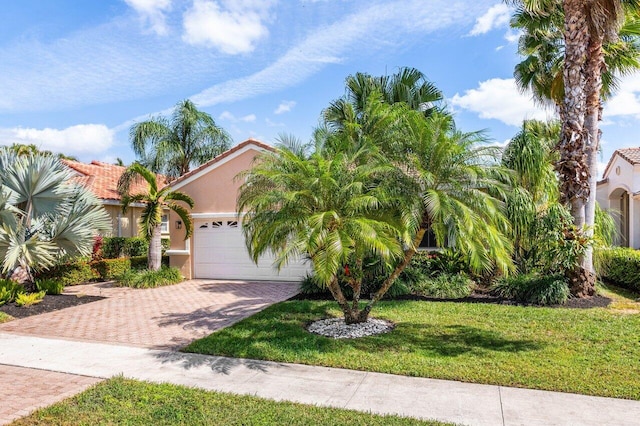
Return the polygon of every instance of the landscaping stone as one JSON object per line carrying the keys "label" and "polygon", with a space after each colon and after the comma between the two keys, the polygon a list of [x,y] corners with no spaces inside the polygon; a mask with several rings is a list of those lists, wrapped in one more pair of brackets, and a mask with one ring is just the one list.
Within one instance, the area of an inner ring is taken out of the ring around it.
{"label": "landscaping stone", "polygon": [[307,329],[310,332],[324,336],[339,339],[349,339],[381,334],[391,331],[394,327],[393,323],[380,319],[369,319],[365,323],[351,324],[346,324],[343,318],[331,318],[316,321],[310,324]]}

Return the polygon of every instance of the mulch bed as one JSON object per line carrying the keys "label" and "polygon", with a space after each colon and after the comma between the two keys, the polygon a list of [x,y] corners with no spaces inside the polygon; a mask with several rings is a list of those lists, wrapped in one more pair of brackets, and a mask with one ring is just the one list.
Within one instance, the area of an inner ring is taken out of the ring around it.
{"label": "mulch bed", "polygon": [[25,307],[20,307],[12,303],[7,304],[0,306],[0,311],[5,313],[15,318],[24,318],[29,316],[41,314],[96,301],[105,299],[105,297],[83,295],[79,296],[75,295],[46,295],[40,303]]}
{"label": "mulch bed", "polygon": [[[469,296],[463,298],[453,299],[446,299],[429,297],[412,294],[382,299],[385,300],[407,300],[416,301],[439,302],[474,303],[482,303],[511,305],[530,306],[534,307],[538,305],[523,304],[516,301],[495,296],[484,290],[475,291]],[[612,301],[612,299],[599,295],[589,298],[570,298],[564,305],[552,305],[553,308],[564,308],[583,309],[603,307],[607,307]],[[311,295],[299,294],[288,300],[325,300],[332,301],[334,300],[330,294],[312,294]]]}

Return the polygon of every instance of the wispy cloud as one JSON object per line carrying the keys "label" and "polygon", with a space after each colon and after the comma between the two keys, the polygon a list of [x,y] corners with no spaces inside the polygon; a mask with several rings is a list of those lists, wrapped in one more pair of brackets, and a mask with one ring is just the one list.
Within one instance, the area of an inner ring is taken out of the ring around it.
{"label": "wispy cloud", "polygon": [[475,36],[487,33],[494,29],[506,26],[509,22],[511,12],[508,6],[502,3],[498,3],[487,10],[484,14],[477,18],[474,26],[468,35]]}
{"label": "wispy cloud", "polygon": [[0,139],[4,145],[10,145],[14,143],[25,144],[33,144],[44,150],[49,150],[53,152],[62,152],[69,155],[81,156],[87,154],[101,154],[113,146],[114,141],[113,136],[113,131],[106,126],[101,124],[81,124],[62,129],[45,128],[41,129],[15,127],[17,128],[0,128]]}
{"label": "wispy cloud", "polygon": [[290,112],[291,111],[294,106],[295,108],[296,102],[294,101],[282,101],[274,111],[274,114],[278,115],[286,112]]}
{"label": "wispy cloud", "polygon": [[514,79],[503,79],[495,78],[481,82],[477,88],[468,90],[463,95],[455,94],[450,100],[452,105],[475,113],[482,119],[495,119],[512,126],[520,126],[524,119],[545,119],[553,116],[553,112],[545,110],[536,106],[530,96],[522,94],[518,90]]}
{"label": "wispy cloud", "polygon": [[[290,49],[272,64],[253,74],[217,84],[195,95],[191,99],[199,105],[210,106],[222,103],[238,101],[262,94],[275,92],[300,83],[334,61],[347,55],[353,60],[361,55],[367,55],[378,49],[394,48],[419,34],[428,34],[453,25],[464,26],[471,21],[470,17],[486,9],[487,1],[470,2],[459,0],[455,1],[435,0],[427,2],[418,0],[408,1],[400,1],[375,3],[368,7],[350,15],[335,23],[321,28]],[[410,21],[405,18],[411,16]]]}
{"label": "wispy cloud", "polygon": [[172,0],[123,0],[137,12],[145,24],[149,25],[152,31],[159,35],[165,35],[169,31],[166,22],[165,13],[172,9]]}
{"label": "wispy cloud", "polygon": [[233,123],[242,122],[248,123],[255,122],[257,118],[255,114],[250,114],[240,117],[236,117],[235,115],[228,111],[223,111],[219,116],[219,120],[224,121],[228,121]]}

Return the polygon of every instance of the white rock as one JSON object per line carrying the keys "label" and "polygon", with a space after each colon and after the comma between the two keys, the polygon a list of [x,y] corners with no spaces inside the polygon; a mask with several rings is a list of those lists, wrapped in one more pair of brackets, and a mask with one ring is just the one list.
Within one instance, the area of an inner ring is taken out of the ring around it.
{"label": "white rock", "polygon": [[316,321],[310,324],[307,329],[309,332],[337,339],[345,339],[356,338],[386,333],[392,330],[394,327],[393,323],[380,319],[369,319],[363,323],[347,325],[343,318],[330,318]]}

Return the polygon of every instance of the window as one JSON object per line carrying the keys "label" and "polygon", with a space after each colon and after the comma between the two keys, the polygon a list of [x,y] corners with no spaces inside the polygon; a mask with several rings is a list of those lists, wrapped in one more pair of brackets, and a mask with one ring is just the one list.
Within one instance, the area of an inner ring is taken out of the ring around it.
{"label": "window", "polygon": [[218,228],[223,226],[223,222],[221,221],[214,221],[216,222],[212,222],[212,228]]}
{"label": "window", "polygon": [[169,216],[168,214],[164,214],[161,218],[162,223],[161,224],[161,232],[164,233],[168,233],[169,231]]}
{"label": "window", "polygon": [[228,226],[232,228],[237,228],[238,226],[238,222],[236,221],[227,221],[227,226]]}

